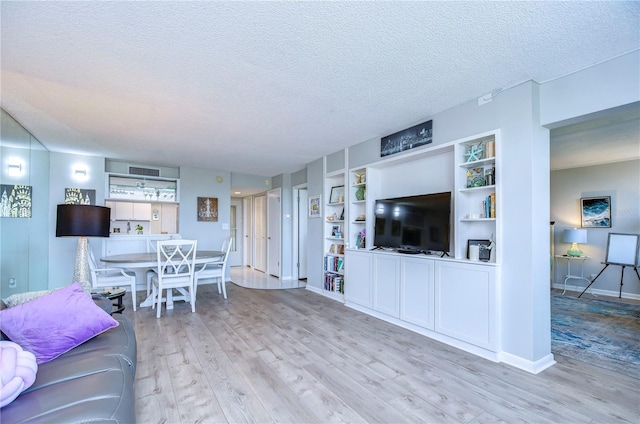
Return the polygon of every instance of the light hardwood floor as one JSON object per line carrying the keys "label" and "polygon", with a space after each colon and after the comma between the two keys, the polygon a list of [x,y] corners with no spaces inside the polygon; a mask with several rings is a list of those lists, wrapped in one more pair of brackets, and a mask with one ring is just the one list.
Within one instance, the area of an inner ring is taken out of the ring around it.
{"label": "light hardwood floor", "polygon": [[178,301],[172,311],[163,311],[160,320],[149,307],[133,312],[127,295],[128,306],[124,313],[134,322],[138,344],[138,364],[135,387],[137,422],[144,423],[281,422],[285,423],[366,422],[395,423],[411,422],[450,423],[522,422],[541,423],[640,423],[639,380],[557,355],[558,364],[536,376],[509,366],[488,361],[350,309],[340,303],[303,289],[279,290],[258,290],[227,284],[228,299],[224,300],[214,285],[200,286],[195,313],[191,313],[189,305]]}

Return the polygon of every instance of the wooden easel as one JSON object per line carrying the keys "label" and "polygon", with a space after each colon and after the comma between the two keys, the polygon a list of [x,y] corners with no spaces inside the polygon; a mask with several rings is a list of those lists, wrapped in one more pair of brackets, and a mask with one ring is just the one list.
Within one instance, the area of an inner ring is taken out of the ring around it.
{"label": "wooden easel", "polygon": [[625,267],[633,267],[640,281],[640,274],[638,271],[638,253],[640,246],[640,235],[636,234],[613,233],[609,233],[608,238],[606,256],[606,260],[601,263],[606,265],[587,286],[578,297],[579,299],[605,270],[610,265],[622,266],[619,293],[619,299],[621,296]]}

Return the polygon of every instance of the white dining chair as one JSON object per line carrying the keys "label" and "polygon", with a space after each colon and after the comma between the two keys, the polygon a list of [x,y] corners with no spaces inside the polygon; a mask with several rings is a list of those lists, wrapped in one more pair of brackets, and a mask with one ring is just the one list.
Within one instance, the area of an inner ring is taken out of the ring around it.
{"label": "white dining chair", "polygon": [[226,286],[226,272],[228,261],[229,253],[232,247],[233,242],[232,237],[228,239],[225,239],[226,245],[223,256],[221,261],[204,264],[201,268],[196,271],[195,282],[195,291],[197,292],[198,285],[200,280],[215,279],[218,285],[218,294],[222,293],[225,299],[227,299]]}
{"label": "white dining chair", "polygon": [[132,297],[133,309],[135,312],[137,303],[136,296],[136,278],[134,274],[130,274],[121,268],[100,268],[98,267],[91,249],[89,249],[89,264],[91,279],[91,284],[93,289],[112,287],[126,286],[130,287]]}
{"label": "white dining chair", "polygon": [[159,319],[161,312],[162,302],[170,296],[168,291],[165,298],[163,298],[163,292],[172,290],[175,288],[186,290],[185,299],[190,302],[192,312],[195,312],[196,296],[196,292],[194,288],[195,261],[197,246],[197,240],[165,240],[157,242],[157,273],[151,277],[152,295],[153,302],[152,309],[157,307],[156,316]]}

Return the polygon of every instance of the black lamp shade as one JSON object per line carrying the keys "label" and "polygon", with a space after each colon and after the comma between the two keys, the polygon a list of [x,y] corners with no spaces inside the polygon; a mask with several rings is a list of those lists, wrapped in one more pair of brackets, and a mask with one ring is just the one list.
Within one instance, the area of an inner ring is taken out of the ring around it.
{"label": "black lamp shade", "polygon": [[89,237],[109,237],[110,229],[110,208],[100,206],[71,204],[62,204],[57,206],[57,214],[56,237],[72,236]]}

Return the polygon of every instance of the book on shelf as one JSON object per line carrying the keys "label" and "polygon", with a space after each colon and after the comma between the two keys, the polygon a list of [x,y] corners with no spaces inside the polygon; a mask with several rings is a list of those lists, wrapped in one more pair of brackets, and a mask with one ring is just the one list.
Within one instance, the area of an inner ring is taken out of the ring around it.
{"label": "book on shelf", "polygon": [[484,216],[487,218],[496,218],[496,196],[495,192],[493,193],[492,193],[483,200],[483,206]]}
{"label": "book on shelf", "polygon": [[325,276],[324,286],[324,290],[339,293],[344,293],[344,277],[340,275],[336,274],[327,273]]}
{"label": "book on shelf", "polygon": [[344,260],[342,257],[332,256],[324,256],[324,271],[331,272],[341,272],[344,267]]}

